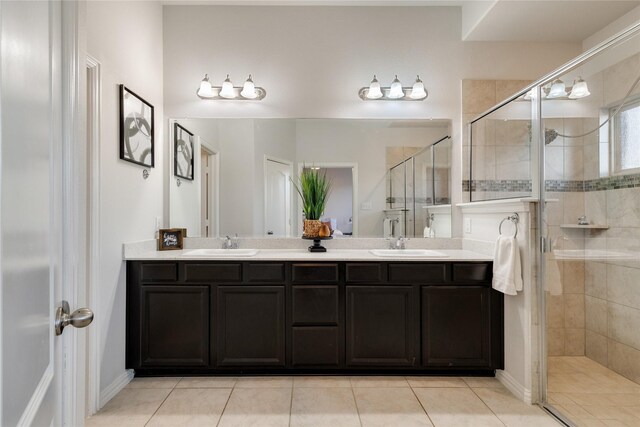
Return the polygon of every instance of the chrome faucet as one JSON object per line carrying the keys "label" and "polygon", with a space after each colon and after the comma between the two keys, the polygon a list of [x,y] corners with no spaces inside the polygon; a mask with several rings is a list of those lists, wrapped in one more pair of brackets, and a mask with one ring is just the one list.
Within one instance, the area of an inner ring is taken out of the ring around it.
{"label": "chrome faucet", "polygon": [[394,241],[390,241],[390,249],[398,249],[398,250],[407,248],[406,247],[406,239],[401,235]]}

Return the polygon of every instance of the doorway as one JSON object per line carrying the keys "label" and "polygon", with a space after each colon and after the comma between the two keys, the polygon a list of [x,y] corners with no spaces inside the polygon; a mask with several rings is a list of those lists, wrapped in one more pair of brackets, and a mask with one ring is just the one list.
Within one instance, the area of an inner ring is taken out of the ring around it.
{"label": "doorway", "polygon": [[214,209],[214,190],[216,183],[214,178],[215,158],[216,155],[205,147],[201,145],[201,167],[200,171],[201,175],[201,237],[213,237],[215,231],[214,222],[215,224]]}
{"label": "doorway", "polygon": [[264,223],[264,234],[268,236],[287,237],[291,237],[292,219],[291,190],[292,163],[288,161],[271,157],[265,156],[264,163],[265,188],[264,193],[264,210],[265,214]]}

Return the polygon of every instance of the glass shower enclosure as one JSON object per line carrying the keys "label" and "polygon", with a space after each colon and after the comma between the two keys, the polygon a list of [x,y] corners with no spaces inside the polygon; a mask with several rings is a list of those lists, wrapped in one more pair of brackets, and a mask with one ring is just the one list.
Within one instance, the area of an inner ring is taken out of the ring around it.
{"label": "glass shower enclosure", "polygon": [[[630,28],[589,51],[473,120],[470,126],[470,179],[468,189],[472,201],[519,197],[539,199],[536,225],[538,306],[540,329],[540,403],[570,425],[640,425],[640,23]],[[498,178],[490,164],[499,153],[506,159],[503,175]]]}

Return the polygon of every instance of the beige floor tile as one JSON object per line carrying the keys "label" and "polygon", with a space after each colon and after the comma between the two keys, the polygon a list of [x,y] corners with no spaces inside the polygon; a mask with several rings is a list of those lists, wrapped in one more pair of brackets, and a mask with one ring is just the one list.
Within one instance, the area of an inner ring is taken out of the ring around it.
{"label": "beige floor tile", "polygon": [[595,418],[581,406],[576,404],[565,404],[561,405],[554,405],[562,414],[571,419],[582,419]]}
{"label": "beige floor tile", "polygon": [[86,420],[85,426],[89,427],[127,427],[144,426],[164,401],[171,391],[170,389],[123,389],[110,401],[105,406],[99,413]]}
{"label": "beige floor tile", "polygon": [[300,387],[319,387],[323,388],[334,387],[351,387],[351,383],[349,377],[341,376],[305,376],[301,377],[294,377],[293,384],[293,388]]}
{"label": "beige floor tile", "polygon": [[549,403],[556,405],[569,404],[574,404],[576,403],[572,400],[570,398],[567,394],[561,393],[548,393],[548,395],[547,395]]}
{"label": "beige floor tile", "polygon": [[603,421],[595,419],[596,418],[589,418],[585,419],[574,419],[570,420],[572,421],[579,427],[604,427],[608,426]]}
{"label": "beige floor tile", "polygon": [[232,388],[235,386],[237,379],[236,377],[183,377],[180,381],[175,387],[181,389],[186,388]]}
{"label": "beige floor tile", "polygon": [[640,426],[640,418],[637,417],[625,407],[616,407],[605,405],[595,405],[593,406],[583,406],[583,408],[595,418],[602,420],[609,419],[613,420],[626,421],[633,421]]}
{"label": "beige floor tile", "polygon": [[415,388],[414,391],[431,420],[438,427],[470,427],[503,426],[503,423],[495,416],[478,396],[471,390],[467,388]]}
{"label": "beige floor tile", "polygon": [[221,427],[243,427],[258,426],[262,427],[285,426],[289,425],[291,398],[292,389],[288,388],[258,388],[254,389],[240,388],[235,388],[232,392],[226,407],[218,425]]}
{"label": "beige floor tile", "polygon": [[303,388],[294,388],[291,406],[291,419],[290,426],[294,427],[301,426],[320,427],[322,426],[333,427],[343,426],[348,427],[352,426],[356,427],[360,425],[357,409],[351,388],[342,388],[338,387],[328,388]]}
{"label": "beige floor tile", "polygon": [[433,425],[411,389],[405,388],[355,388],[354,392],[358,409],[363,427],[376,426],[401,426],[405,427],[420,426],[431,426]]}
{"label": "beige floor tile", "polygon": [[350,378],[352,387],[398,387],[410,387],[407,381],[404,377],[390,376],[352,376]]}
{"label": "beige floor tile", "polygon": [[235,385],[236,388],[291,388],[293,385],[293,377],[275,376],[267,376],[263,377],[239,377]]}
{"label": "beige floor tile", "polygon": [[221,416],[232,389],[174,389],[145,427],[201,427],[216,426]]}
{"label": "beige floor tile", "polygon": [[406,377],[408,382],[411,387],[467,387],[467,383],[461,378],[457,377],[433,377],[425,376],[423,377]]}
{"label": "beige floor tile", "polygon": [[517,399],[505,388],[477,388],[473,390],[489,408],[506,426],[512,427],[529,425],[539,427],[557,427],[561,425],[539,407],[527,404]]}
{"label": "beige floor tile", "polygon": [[499,388],[503,387],[502,383],[494,377],[463,377],[463,379],[469,387],[495,387]]}
{"label": "beige floor tile", "polygon": [[166,388],[170,389],[174,388],[181,378],[179,377],[136,377],[125,387],[131,389],[142,389],[146,388],[150,389],[157,388]]}

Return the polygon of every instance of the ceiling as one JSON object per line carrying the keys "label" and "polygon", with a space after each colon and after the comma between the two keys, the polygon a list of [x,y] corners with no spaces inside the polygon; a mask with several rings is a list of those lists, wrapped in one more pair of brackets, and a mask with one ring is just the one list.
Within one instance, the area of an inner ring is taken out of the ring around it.
{"label": "ceiling", "polygon": [[457,7],[461,8],[461,39],[467,41],[522,41],[545,42],[580,42],[640,5],[640,0],[200,0],[163,0],[164,5],[221,5],[254,6],[370,6]]}

